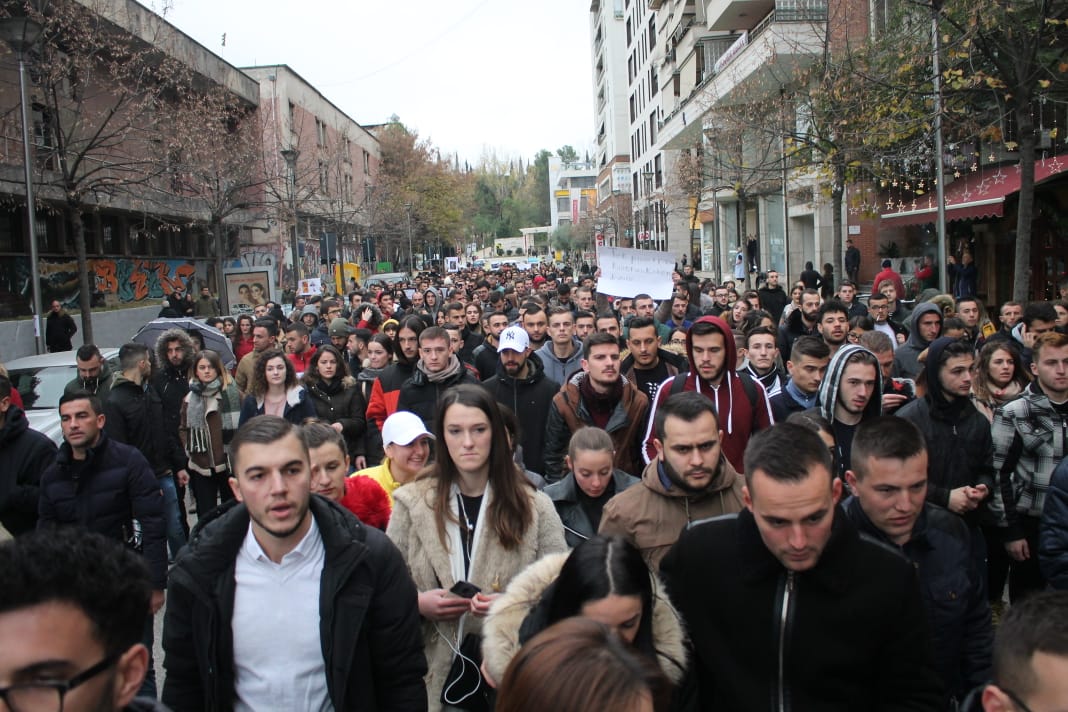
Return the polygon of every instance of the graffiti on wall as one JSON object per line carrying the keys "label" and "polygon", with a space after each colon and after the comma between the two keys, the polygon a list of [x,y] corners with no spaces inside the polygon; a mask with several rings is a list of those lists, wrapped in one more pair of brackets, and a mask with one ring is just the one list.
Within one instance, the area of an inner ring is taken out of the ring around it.
{"label": "graffiti on wall", "polygon": [[[144,258],[98,258],[89,260],[90,285],[93,290],[93,306],[104,306],[110,301],[126,304],[159,300],[170,294],[180,285],[188,289],[206,281],[208,263],[194,261]],[[31,312],[32,291],[29,259],[25,257],[0,258],[0,318],[28,316]],[[79,294],[77,260],[44,259],[39,262],[42,301],[45,309],[52,300],[58,300],[67,308],[79,308]]]}

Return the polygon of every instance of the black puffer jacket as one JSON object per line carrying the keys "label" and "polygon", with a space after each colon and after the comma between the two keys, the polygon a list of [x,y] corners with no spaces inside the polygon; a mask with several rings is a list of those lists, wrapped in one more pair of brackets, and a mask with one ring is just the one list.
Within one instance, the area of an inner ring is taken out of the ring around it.
{"label": "black puffer jacket", "polygon": [[819,336],[816,323],[809,329],[805,324],[802,318],[803,311],[799,307],[790,312],[786,319],[786,323],[779,327],[778,344],[781,358],[784,363],[789,360],[793,343],[801,336]]}
{"label": "black puffer jacket", "polygon": [[679,710],[818,710],[822,712],[942,712],[947,702],[932,659],[926,620],[914,567],[899,553],[860,535],[842,511],[835,511],[832,532],[816,566],[799,573],[789,572],[764,544],[752,513],[745,509],[737,515],[719,517],[686,530],[661,563],[661,576],[690,636],[693,657]]}
{"label": "black puffer jacket", "polygon": [[48,437],[30,428],[24,412],[13,404],[5,414],[0,429],[0,524],[16,537],[36,527],[39,495],[39,485],[42,472],[54,462],[57,448]]}
{"label": "black puffer jacket", "polygon": [[482,385],[492,394],[497,402],[506,406],[514,412],[520,423],[520,442],[524,467],[541,475],[545,474],[544,444],[545,440],[545,428],[552,400],[561,386],[546,376],[541,361],[534,353],[527,358],[528,374],[525,378],[514,378],[506,374],[498,359],[497,374],[483,381]]}
{"label": "black puffer jacket", "polygon": [[1068,590],[1068,457],[1065,457],[1054,471],[1046,495],[1040,525],[1038,558],[1042,572],[1051,587],[1057,590]]}
{"label": "black puffer jacket", "polygon": [[106,417],[105,430],[110,438],[137,448],[149,462],[157,476],[162,476],[169,471],[185,468],[188,458],[179,441],[169,439],[166,432],[166,417],[157,391],[153,388],[140,385],[128,379],[120,372],[115,375],[105,408]]}
{"label": "black puffer jacket", "polygon": [[342,433],[345,439],[349,455],[353,457],[365,455],[366,403],[362,391],[352,377],[346,377],[342,380],[329,383],[321,380],[305,381],[305,387],[319,418],[329,423],[341,423]]}
{"label": "black puffer jacket", "polygon": [[54,462],[41,476],[38,527],[65,525],[80,526],[119,541],[125,540],[133,518],[140,522],[144,556],[152,574],[154,589],[165,589],[167,576],[167,561],[162,492],[149,464],[139,451],[101,433],[97,445],[88,449],[86,462],[73,461],[71,447],[64,442]]}
{"label": "black puffer jacket", "polygon": [[936,385],[928,388],[926,395],[903,406],[895,415],[914,423],[924,433],[928,454],[928,474],[927,500],[943,508],[949,507],[950,490],[965,486],[986,485],[990,495],[979,508],[966,514],[963,518],[972,526],[978,526],[980,518],[986,516],[987,504],[993,496],[996,474],[993,465],[994,451],[990,424],[967,397],[948,401],[938,383],[938,362],[942,351],[953,339],[941,338],[931,343],[925,367],[927,383]]}
{"label": "black puffer jacket", "polygon": [[962,701],[971,688],[988,680],[991,674],[993,635],[990,608],[981,574],[976,569],[971,551],[969,530],[960,518],[945,509],[927,504],[914,527],[910,540],[901,547],[894,544],[873,524],[854,496],[843,504],[844,511],[860,532],[902,552],[916,567],[932,640],[935,664],[949,693],[958,701]]}
{"label": "black puffer jacket", "polygon": [[[184,329],[170,329],[162,334],[157,341],[156,352],[156,362],[160,367],[154,374],[151,380],[151,385],[158,395],[162,408],[164,434],[168,443],[167,448],[168,455],[172,458],[171,467],[175,472],[186,469],[188,463],[179,435],[181,408],[186,395],[189,391],[189,381],[191,377],[192,361],[195,351],[194,343]],[[170,364],[167,358],[167,344],[175,340],[180,341],[184,357],[183,363],[177,367]]]}
{"label": "black puffer jacket", "polygon": [[[319,601],[321,645],[327,672],[327,685],[333,709],[360,712],[427,710],[427,695],[423,679],[427,670],[415,587],[399,552],[383,533],[366,526],[335,503],[313,494],[309,505],[323,541],[325,556]],[[172,570],[162,639],[166,676],[161,700],[175,712],[224,712],[234,708],[235,688],[231,623],[234,609],[236,557],[249,531],[249,512],[243,504],[232,503],[219,507],[196,527],[187,547],[182,550]]]}

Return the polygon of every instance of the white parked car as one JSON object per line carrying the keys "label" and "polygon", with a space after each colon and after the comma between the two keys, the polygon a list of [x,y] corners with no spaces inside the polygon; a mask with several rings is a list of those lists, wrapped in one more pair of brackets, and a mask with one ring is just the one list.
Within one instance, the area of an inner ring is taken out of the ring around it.
{"label": "white parked car", "polygon": [[[46,435],[58,445],[62,442],[62,433],[58,412],[58,404],[67,383],[77,376],[76,351],[45,354],[15,359],[5,364],[12,384],[21,396],[30,427]],[[101,353],[113,374],[118,370],[118,348],[101,348]]]}

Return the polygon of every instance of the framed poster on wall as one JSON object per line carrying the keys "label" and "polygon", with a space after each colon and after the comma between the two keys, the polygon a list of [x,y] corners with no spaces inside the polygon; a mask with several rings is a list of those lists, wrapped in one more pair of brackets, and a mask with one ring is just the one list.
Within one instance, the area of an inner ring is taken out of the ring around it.
{"label": "framed poster on wall", "polygon": [[254,308],[271,300],[275,290],[274,273],[269,266],[260,267],[227,269],[223,271],[225,288],[230,306],[231,315],[252,313]]}

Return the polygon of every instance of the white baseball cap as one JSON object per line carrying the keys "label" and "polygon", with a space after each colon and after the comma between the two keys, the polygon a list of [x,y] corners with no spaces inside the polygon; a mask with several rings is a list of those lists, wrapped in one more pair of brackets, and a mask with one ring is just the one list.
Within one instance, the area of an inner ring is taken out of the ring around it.
{"label": "white baseball cap", "polygon": [[526,331],[520,326],[512,326],[503,330],[499,338],[499,344],[497,348],[498,353],[508,349],[521,353],[525,352],[530,344],[529,337]]}
{"label": "white baseball cap", "polygon": [[388,417],[383,424],[382,433],[382,442],[383,446],[394,444],[405,446],[409,445],[419,438],[424,436],[434,439],[433,435],[427,430],[422,420],[414,413],[407,411],[397,411]]}

